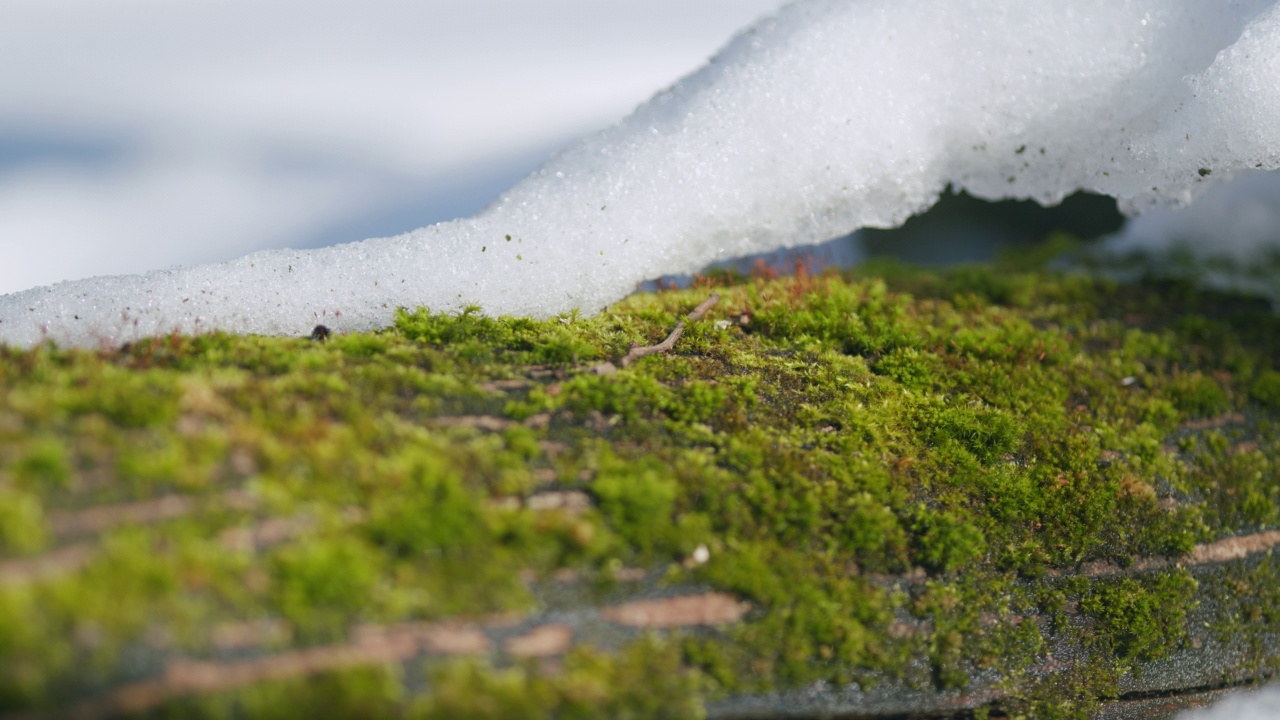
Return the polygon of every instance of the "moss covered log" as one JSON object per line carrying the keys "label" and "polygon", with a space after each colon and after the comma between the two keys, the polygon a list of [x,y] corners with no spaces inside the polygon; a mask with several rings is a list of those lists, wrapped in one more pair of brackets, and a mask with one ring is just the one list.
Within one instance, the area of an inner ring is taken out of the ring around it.
{"label": "moss covered log", "polygon": [[[886,265],[847,275],[715,279],[689,290],[636,296],[599,315],[536,320],[404,310],[384,332],[295,338],[170,335],[103,350],[0,349],[0,717],[358,717],[421,718],[595,717],[872,717],[913,712],[934,716],[1073,718],[1148,712],[1148,699],[1257,681],[1276,672],[1280,635],[1280,432],[1280,321],[1264,303],[1168,281],[1125,284],[1004,264],[927,272]],[[593,367],[660,340],[713,286],[723,299],[668,351],[601,375]]]}

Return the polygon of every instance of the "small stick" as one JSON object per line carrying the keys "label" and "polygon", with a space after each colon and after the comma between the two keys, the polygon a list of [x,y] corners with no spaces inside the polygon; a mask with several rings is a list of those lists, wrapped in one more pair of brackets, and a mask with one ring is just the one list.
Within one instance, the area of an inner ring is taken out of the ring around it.
{"label": "small stick", "polygon": [[666,339],[657,344],[649,346],[633,346],[627,354],[619,361],[619,365],[624,368],[636,360],[646,356],[670,351],[683,333],[686,321],[691,322],[701,319],[721,298],[718,294],[713,293],[686,316],[685,320],[679,321],[676,326]]}
{"label": "small stick", "polygon": [[620,359],[617,364],[606,362],[592,368],[592,372],[599,375],[614,373],[619,367],[626,367],[636,360],[649,355],[669,352],[684,332],[686,322],[693,322],[699,320],[713,307],[719,302],[720,297],[717,293],[713,293],[701,303],[683,319],[679,321],[671,333],[660,343],[648,346],[641,346],[633,345],[627,354]]}

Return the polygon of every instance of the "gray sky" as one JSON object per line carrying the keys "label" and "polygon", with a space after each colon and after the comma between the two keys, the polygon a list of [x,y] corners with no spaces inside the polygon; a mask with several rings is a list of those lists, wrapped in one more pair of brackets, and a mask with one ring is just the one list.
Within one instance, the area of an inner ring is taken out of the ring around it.
{"label": "gray sky", "polygon": [[782,4],[780,0],[251,0],[7,0],[0,27],[0,221],[0,293],[76,278],[223,260],[262,248],[316,246],[402,232],[425,224],[472,214],[559,148],[620,118],[657,91],[699,66],[738,30]]}

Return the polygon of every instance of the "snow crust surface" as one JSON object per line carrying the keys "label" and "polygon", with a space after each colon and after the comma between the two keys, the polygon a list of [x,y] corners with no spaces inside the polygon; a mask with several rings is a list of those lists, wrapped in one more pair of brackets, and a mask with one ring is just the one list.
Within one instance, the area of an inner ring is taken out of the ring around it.
{"label": "snow crust surface", "polygon": [[72,345],[107,345],[174,330],[305,335],[319,321],[338,331],[384,327],[402,305],[450,312],[475,303],[491,314],[553,315],[573,310],[595,311],[627,294],[644,278],[696,271],[715,260],[819,241],[863,227],[892,227],[931,205],[948,184],[984,198],[1031,198],[1048,205],[1081,188],[1111,194],[1127,214],[1188,202],[1238,171],[1280,169],[1280,1],[1259,0],[799,0],[737,36],[705,67],[643,104],[629,117],[560,154],[474,218],[435,225],[402,235],[307,251],[265,251],[220,264],[63,283],[0,297],[0,342],[26,347],[47,338]]}

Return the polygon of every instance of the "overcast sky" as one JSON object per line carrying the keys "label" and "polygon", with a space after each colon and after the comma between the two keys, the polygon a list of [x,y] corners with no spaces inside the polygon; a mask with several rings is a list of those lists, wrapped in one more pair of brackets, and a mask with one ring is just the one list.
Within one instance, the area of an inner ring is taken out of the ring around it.
{"label": "overcast sky", "polygon": [[738,30],[783,4],[780,0],[183,0],[4,0],[0,55],[0,293],[70,279],[224,260],[267,247],[311,247],[403,232],[429,223],[472,214],[563,146],[620,118],[656,92],[702,64]]}

